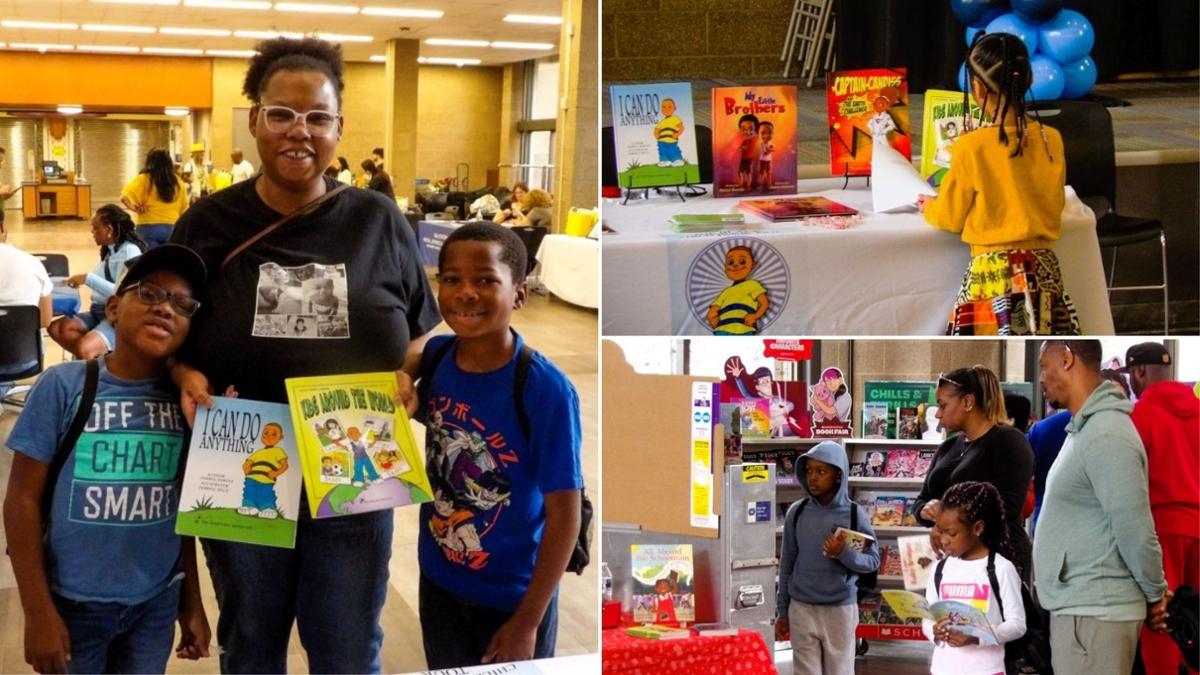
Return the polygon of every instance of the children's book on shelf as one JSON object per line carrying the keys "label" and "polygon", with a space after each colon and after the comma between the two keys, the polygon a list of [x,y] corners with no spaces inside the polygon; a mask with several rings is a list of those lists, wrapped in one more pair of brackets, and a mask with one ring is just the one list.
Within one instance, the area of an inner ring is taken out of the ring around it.
{"label": "children's book on shelf", "polygon": [[863,437],[867,439],[882,439],[887,438],[889,415],[889,408],[887,402],[865,402],[862,408]]}
{"label": "children's book on shelf", "polygon": [[800,484],[799,478],[797,474],[796,457],[796,451],[793,449],[782,448],[777,451],[775,458],[777,471],[776,472],[776,481],[777,485],[783,485],[794,486]]}
{"label": "children's book on shelf", "polygon": [[901,524],[902,527],[917,527],[920,525],[917,520],[914,505],[916,501],[916,498],[905,498],[906,508],[902,515]]}
{"label": "children's book on shelf", "polygon": [[797,128],[796,87],[788,85],[713,88],[711,95],[712,112],[714,197],[795,193],[797,176],[796,147]]}
{"label": "children's book on shelf", "polygon": [[832,175],[870,175],[873,142],[885,142],[910,161],[912,154],[910,130],[906,68],[878,68],[860,70],[831,72],[827,74],[827,101],[831,170]]}
{"label": "children's book on shelf", "polygon": [[860,553],[865,551],[871,541],[875,541],[874,537],[868,534],[842,527],[838,527],[833,534],[842,540],[844,545],[852,550]]}
{"label": "children's book on shelf", "polygon": [[[739,423],[741,435],[744,439],[765,439],[771,437],[771,400],[767,398],[735,398],[729,403],[740,411],[740,419]],[[732,419],[726,415],[726,404],[721,404],[722,420]],[[729,410],[732,415],[732,409]]]}
{"label": "children's book on shelf", "polygon": [[905,588],[910,591],[925,590],[937,559],[931,545],[929,535],[925,534],[897,537],[897,544]]}
{"label": "children's book on shelf", "polygon": [[865,456],[863,460],[856,461],[852,461],[849,466],[848,473],[850,477],[864,477],[865,461]]}
{"label": "children's book on shelf", "polygon": [[626,633],[631,636],[640,638],[661,640],[680,639],[690,637],[690,631],[686,628],[682,628],[675,626],[656,624],[646,624],[642,625],[630,627],[626,629]]}
{"label": "children's book on shelf", "polygon": [[694,622],[695,616],[693,561],[692,544],[664,545],[647,545],[633,544],[631,548],[631,562],[633,582],[632,591],[635,621],[677,626],[681,622]]}
{"label": "children's book on shelf", "polygon": [[761,199],[740,201],[737,206],[746,211],[765,217],[773,222],[801,220],[808,218],[827,216],[848,216],[858,214],[857,210],[823,197],[811,196],[807,197]]}
{"label": "children's book on shelf", "polygon": [[914,465],[914,477],[923,478],[925,477],[932,465],[936,452],[935,450],[919,450]]}
{"label": "children's book on shelf", "polygon": [[867,380],[864,384],[864,406],[873,403],[883,403],[889,406],[889,419],[888,438],[899,438],[897,428],[899,420],[898,410],[902,407],[918,408],[922,404],[935,405],[935,381],[895,381]]}
{"label": "children's book on shelf", "polygon": [[299,510],[302,468],[288,405],[214,396],[212,409],[198,406],[189,447],[176,524],[177,534],[294,549]]}
{"label": "children's book on shelf", "polygon": [[744,214],[737,213],[735,214],[677,214],[670,217],[668,221],[673,231],[679,233],[687,233],[710,232],[740,227],[745,224]]}
{"label": "children's book on shelf", "polygon": [[876,499],[871,525],[879,527],[893,527],[901,525],[906,505],[906,498],[902,496],[880,496]]}
{"label": "children's book on shelf", "polygon": [[897,430],[897,438],[902,439],[921,439],[921,421],[916,407],[901,407],[898,409]]}
{"label": "children's book on shelf", "polygon": [[879,624],[879,612],[881,601],[880,596],[868,596],[861,599],[858,604],[859,610],[859,624]]}
{"label": "children's book on shelf", "polygon": [[696,129],[690,82],[625,85],[611,86],[612,121],[620,187],[631,189],[699,183],[699,160],[696,148]]}
{"label": "children's book on shelf", "polygon": [[924,421],[921,436],[922,440],[941,441],[945,439],[945,431],[938,416],[938,406],[929,404],[921,404],[918,408],[919,414]]}
{"label": "children's book on shelf", "polygon": [[889,544],[882,547],[881,556],[881,561],[879,574],[883,576],[902,577],[902,567],[897,547]]}
{"label": "children's book on shelf", "polygon": [[885,477],[887,457],[888,453],[885,451],[867,451],[862,475],[865,477]]}
{"label": "children's book on shelf", "polygon": [[[431,501],[433,497],[422,454],[416,443],[405,409],[395,404],[396,384],[395,373],[385,372],[297,378],[288,378],[285,382],[304,472],[304,484],[312,516],[320,518],[362,513]],[[470,463],[470,444],[485,441],[467,438],[458,458]]]}
{"label": "children's book on shelf", "polygon": [[700,623],[693,626],[700,636],[736,636],[739,632],[737,628],[726,622],[716,622],[712,623]]}
{"label": "children's book on shelf", "polygon": [[885,471],[885,476],[895,478],[914,478],[915,474],[918,450],[907,448],[890,449],[888,453]]}
{"label": "children's book on shelf", "polygon": [[974,605],[955,600],[944,600],[930,604],[924,596],[910,591],[889,589],[882,591],[883,600],[891,606],[895,614],[902,618],[925,619],[936,622],[949,617],[949,627],[967,635],[977,637],[981,645],[997,645],[998,640],[984,612]]}
{"label": "children's book on shelf", "polygon": [[[924,94],[923,130],[920,174],[931,185],[936,187],[940,185],[951,164],[951,146],[968,130],[964,114],[964,94],[960,91],[929,89]],[[968,96],[969,113],[975,128],[981,125],[981,110],[972,97]]]}

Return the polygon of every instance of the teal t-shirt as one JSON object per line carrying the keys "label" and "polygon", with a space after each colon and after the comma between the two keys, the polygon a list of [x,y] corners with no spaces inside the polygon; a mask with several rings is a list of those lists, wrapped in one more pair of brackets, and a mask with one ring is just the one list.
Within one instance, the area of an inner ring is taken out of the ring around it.
{"label": "teal t-shirt", "polygon": [[[169,378],[129,381],[111,374],[102,360],[99,383],[91,417],[57,478],[45,544],[47,576],[52,592],[73,600],[135,604],[151,599],[171,583],[179,570],[180,538],[173,532],[178,500],[181,456],[186,442],[186,424]],[[84,383],[85,361],[71,361],[49,369],[41,376],[32,391],[7,443],[10,449],[49,465],[78,408]]]}

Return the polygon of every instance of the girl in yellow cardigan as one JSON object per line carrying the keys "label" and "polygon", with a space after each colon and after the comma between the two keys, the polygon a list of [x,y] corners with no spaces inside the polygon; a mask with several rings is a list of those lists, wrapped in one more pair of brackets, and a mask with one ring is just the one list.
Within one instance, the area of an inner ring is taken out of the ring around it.
{"label": "girl in yellow cardigan", "polygon": [[966,59],[972,94],[991,123],[959,138],[952,148],[952,163],[936,198],[923,199],[920,205],[929,225],[958,234],[971,247],[972,261],[965,275],[947,329],[949,335],[978,335],[1079,334],[1077,314],[1063,287],[1058,261],[1050,246],[1061,236],[1061,215],[1065,200],[1065,158],[1060,133],[1027,117],[1024,95],[1033,82],[1028,53],[1020,39],[1006,33],[980,33],[973,42]]}

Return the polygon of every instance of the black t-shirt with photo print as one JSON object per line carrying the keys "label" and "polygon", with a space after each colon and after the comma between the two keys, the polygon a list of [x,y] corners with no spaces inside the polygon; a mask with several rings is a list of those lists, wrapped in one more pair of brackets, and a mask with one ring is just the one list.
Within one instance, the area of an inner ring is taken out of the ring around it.
{"label": "black t-shirt with photo print", "polygon": [[[427,334],[441,319],[422,266],[414,234],[394,202],[371,190],[347,189],[314,212],[288,222],[235,257],[224,271],[219,268],[227,253],[282,216],[263,202],[254,189],[254,181],[244,181],[206,197],[187,211],[175,225],[172,241],[193,248],[208,265],[209,283],[179,358],[205,373],[218,394],[233,384],[242,398],[286,403],[285,378],[394,370],[401,365],[411,337]],[[339,184],[326,177],[328,190]]]}

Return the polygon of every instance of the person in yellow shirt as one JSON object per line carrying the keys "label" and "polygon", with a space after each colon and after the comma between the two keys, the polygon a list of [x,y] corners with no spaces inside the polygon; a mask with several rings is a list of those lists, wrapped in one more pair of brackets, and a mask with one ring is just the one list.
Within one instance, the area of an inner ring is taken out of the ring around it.
{"label": "person in yellow shirt", "polygon": [[657,142],[659,158],[658,166],[662,167],[675,166],[683,166],[685,162],[679,147],[679,137],[685,132],[685,126],[681,119],[676,115],[676,102],[670,98],[664,98],[661,103],[661,111],[663,118],[654,128],[654,136]]}
{"label": "person in yellow shirt", "polygon": [[755,264],[752,251],[747,246],[736,246],[727,251],[725,259],[725,274],[734,283],[716,296],[709,309],[707,318],[716,335],[755,335],[757,331],[757,323],[768,310],[769,306],[767,291],[761,283],[750,277]]}
{"label": "person in yellow shirt", "polygon": [[238,510],[239,514],[269,519],[278,518],[277,501],[275,486],[278,476],[288,470],[287,452],[275,446],[283,438],[283,429],[279,424],[269,423],[262,428],[261,439],[264,447],[249,456],[243,463],[243,471],[245,475],[242,506]]}
{"label": "person in yellow shirt", "polygon": [[970,246],[972,260],[965,275],[947,326],[948,335],[1078,335],[1080,328],[1074,306],[1065,291],[1057,257],[1050,248],[1061,235],[1061,216],[1065,202],[1065,157],[1061,136],[1056,130],[1027,117],[1025,95],[1033,80],[1027,49],[1017,37],[1003,33],[981,34],[973,42],[965,61],[973,95],[991,124],[960,136],[951,148],[951,165],[936,198],[923,198],[919,204],[929,225],[957,234]]}
{"label": "person in yellow shirt", "polygon": [[121,201],[124,206],[137,214],[136,231],[151,249],[168,241],[172,233],[174,224],[188,207],[187,189],[182,180],[176,175],[173,162],[168,152],[162,148],[154,148],[148,152],[144,168],[122,190]]}

